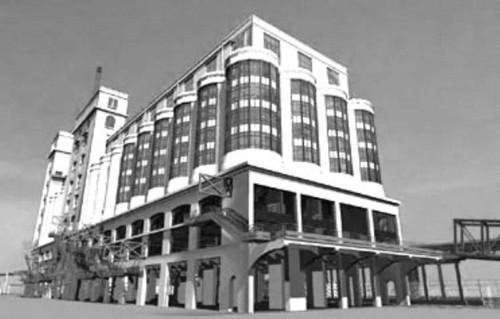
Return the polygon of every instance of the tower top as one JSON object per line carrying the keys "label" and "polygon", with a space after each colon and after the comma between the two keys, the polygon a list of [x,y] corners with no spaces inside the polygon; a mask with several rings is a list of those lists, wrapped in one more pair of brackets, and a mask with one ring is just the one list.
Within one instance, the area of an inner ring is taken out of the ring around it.
{"label": "tower top", "polygon": [[100,88],[102,76],[102,68],[101,66],[97,66],[95,74],[94,85],[92,92],[96,92]]}

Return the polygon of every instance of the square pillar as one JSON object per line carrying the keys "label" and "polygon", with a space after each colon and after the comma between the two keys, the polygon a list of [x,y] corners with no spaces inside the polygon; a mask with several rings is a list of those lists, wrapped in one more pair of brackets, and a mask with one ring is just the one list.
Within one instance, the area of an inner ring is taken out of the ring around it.
{"label": "square pillar", "polygon": [[337,201],[334,202],[335,212],[335,221],[336,231],[336,235],[338,238],[342,238],[343,236],[342,231],[342,221],[340,203]]}
{"label": "square pillar", "polygon": [[185,308],[188,309],[196,309],[196,299],[195,278],[196,264],[196,260],[188,260],[187,263],[186,277],[185,300]]}
{"label": "square pillar", "polygon": [[247,303],[246,312],[249,313],[254,313],[254,307],[255,299],[254,301],[255,293],[255,276],[256,272],[255,269],[251,269],[249,272],[247,280],[246,288],[247,298]]}
{"label": "square pillar", "polygon": [[299,232],[303,232],[302,212],[301,199],[301,195],[300,193],[296,193],[295,201],[296,211],[296,215],[297,229],[295,229]]}
{"label": "square pillar", "polygon": [[300,311],[307,310],[307,302],[306,297],[305,284],[306,280],[305,275],[301,270],[300,249],[296,247],[290,246],[288,248],[288,277],[290,289],[289,293],[289,297],[286,303],[286,311]]}
{"label": "square pillar", "polygon": [[144,306],[145,304],[147,289],[147,275],[146,268],[142,267],[140,271],[140,274],[138,278],[137,277],[138,283],[137,293],[136,300],[136,305],[140,306]]}
{"label": "square pillar", "polygon": [[[281,310],[285,309],[285,299],[284,301],[285,289],[284,285],[285,279],[285,269],[283,260],[273,263],[268,264],[269,273],[269,288],[268,292],[269,296],[269,310]],[[259,279],[264,276],[259,276],[258,280]],[[262,285],[258,284],[259,288]]]}
{"label": "square pillar", "polygon": [[374,226],[373,213],[372,209],[368,209],[367,211],[369,234],[369,238],[372,243],[374,243],[376,242]]}
{"label": "square pillar", "polygon": [[337,281],[337,285],[339,304],[339,308],[342,309],[346,309],[349,307],[348,302],[348,295],[346,277],[342,262],[342,255],[338,250],[337,255],[337,264],[336,273]]}
{"label": "square pillar", "polygon": [[158,302],[158,306],[161,307],[168,307],[169,301],[168,289],[169,279],[169,268],[167,264],[163,262],[160,266],[159,290]]}
{"label": "square pillar", "polygon": [[375,307],[382,307],[382,303],[380,285],[380,279],[377,268],[376,260],[376,256],[373,256],[371,260],[370,271],[371,282],[372,290],[373,302]]}

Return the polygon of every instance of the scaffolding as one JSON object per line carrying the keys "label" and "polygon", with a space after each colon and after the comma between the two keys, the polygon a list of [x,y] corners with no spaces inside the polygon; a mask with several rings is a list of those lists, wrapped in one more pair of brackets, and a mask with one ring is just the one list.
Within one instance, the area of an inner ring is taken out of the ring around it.
{"label": "scaffolding", "polygon": [[[74,290],[78,290],[78,281],[84,279],[106,278],[120,276],[124,276],[128,274],[138,274],[140,262],[144,259],[145,243],[129,240],[113,241],[111,237],[104,235],[102,227],[90,225],[86,225],[77,230],[73,230],[65,218],[60,218],[55,232],[50,235],[54,240],[51,244],[49,256],[41,254],[41,249],[34,249],[25,256],[28,271],[23,279],[26,285],[25,295],[39,296],[42,294],[36,291],[38,286],[50,284],[57,298],[73,299],[76,294]],[[61,296],[63,290],[67,291],[66,296]],[[71,288],[61,289],[61,287],[73,287]]]}

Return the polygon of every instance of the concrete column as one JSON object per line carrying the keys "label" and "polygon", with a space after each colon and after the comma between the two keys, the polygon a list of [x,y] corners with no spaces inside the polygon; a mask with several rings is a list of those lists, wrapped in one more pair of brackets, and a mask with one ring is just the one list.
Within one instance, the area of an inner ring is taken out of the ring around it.
{"label": "concrete column", "polygon": [[341,209],[340,202],[336,201],[335,201],[334,206],[335,204],[335,222],[337,237],[341,238],[343,237],[342,230],[342,222]]}
{"label": "concrete column", "polygon": [[345,272],[343,267],[342,258],[342,254],[339,252],[337,252],[337,264],[336,273],[337,281],[337,285],[339,304],[339,308],[341,309],[345,309],[349,308],[348,303],[347,286]]}
{"label": "concrete column", "polygon": [[186,284],[185,295],[185,308],[188,309],[195,309],[197,308],[196,303],[196,295],[195,282],[194,277],[195,279],[196,264],[196,260],[188,260],[187,263]]}
{"label": "concrete column", "polygon": [[297,230],[299,232],[303,232],[302,212],[301,199],[301,195],[300,193],[296,193],[296,212]]}
{"label": "concrete column", "polygon": [[159,307],[168,307],[169,301],[168,289],[169,283],[169,269],[168,264],[164,263],[162,263],[160,267],[159,289],[158,304]]}
{"label": "concrete column", "polygon": [[285,271],[284,262],[282,259],[281,261],[268,264],[269,270],[269,288],[268,292],[269,296],[269,309],[274,310],[281,310],[285,309],[285,302],[284,298],[285,294],[285,289],[284,285],[285,279]]}
{"label": "concrete column", "polygon": [[372,243],[374,243],[376,242],[374,226],[373,212],[372,209],[368,209],[367,212],[368,221],[369,233],[369,238]]}
{"label": "concrete column", "polygon": [[380,278],[378,272],[376,261],[376,256],[373,256],[371,260],[370,275],[371,279],[372,293],[374,305],[376,307],[382,307],[381,293],[380,284]]}
{"label": "concrete column", "polygon": [[101,158],[100,165],[98,180],[97,185],[97,192],[94,209],[94,216],[93,223],[98,223],[102,221],[104,216],[104,211],[105,199],[107,190],[107,186],[109,178],[110,154],[107,154]]}
{"label": "concrete column", "polygon": [[136,305],[140,306],[144,306],[145,305],[147,289],[147,274],[146,269],[145,267],[141,267],[140,274],[138,278],[137,277],[138,283],[137,293],[136,300]]}
{"label": "concrete column", "polygon": [[120,171],[122,152],[123,154],[123,145],[115,145],[111,150],[110,159],[108,180],[105,199],[103,219],[107,219],[113,217],[116,203],[116,198],[117,194]]}
{"label": "concrete column", "polygon": [[402,272],[403,282],[403,288],[404,296],[403,305],[407,306],[411,306],[411,296],[410,285],[409,276],[404,273],[404,271]]}
{"label": "concrete column", "polygon": [[255,299],[254,301],[255,293],[255,273],[256,273],[255,269],[251,269],[249,272],[247,280],[247,305],[246,312],[249,313],[254,313],[254,309]]}
{"label": "concrete column", "polygon": [[305,286],[306,281],[305,274],[301,271],[300,266],[300,250],[298,247],[288,246],[288,277],[290,284],[290,288],[289,299],[286,303],[286,311],[302,311],[307,310],[307,304]]}

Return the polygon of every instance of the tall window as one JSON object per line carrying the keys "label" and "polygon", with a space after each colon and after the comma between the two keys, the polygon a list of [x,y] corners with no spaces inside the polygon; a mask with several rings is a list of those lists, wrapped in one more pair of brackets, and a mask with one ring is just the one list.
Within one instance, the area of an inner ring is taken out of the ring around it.
{"label": "tall window", "polygon": [[118,100],[114,98],[110,97],[108,99],[108,108],[115,110],[117,109],[118,105]]}
{"label": "tall window", "polygon": [[301,205],[303,229],[304,232],[310,232],[322,234],[337,235],[335,232],[336,229],[335,224],[335,207],[334,202],[304,195],[301,195]]}
{"label": "tall window", "polygon": [[335,96],[325,96],[325,100],[327,120],[327,129],[329,149],[330,171],[334,172],[352,174],[352,166],[349,131],[347,112],[347,102],[342,98]]}
{"label": "tall window", "polygon": [[312,71],[312,58],[300,52],[298,52],[298,64],[300,68],[302,68]]}
{"label": "tall window", "polygon": [[168,133],[168,129],[170,121],[169,119],[159,119],[155,124],[154,130],[152,166],[150,180],[150,188],[157,187],[161,187],[165,185],[165,181],[167,158]]}
{"label": "tall window", "polygon": [[378,242],[397,243],[398,239],[396,217],[397,216],[377,211],[373,211],[373,218],[375,237],[376,241]]}
{"label": "tall window", "polygon": [[131,196],[131,190],[133,179],[134,168],[135,162],[135,144],[130,143],[125,145],[121,161],[120,173],[119,178],[119,184],[117,198],[117,203],[128,202]]}
{"label": "tall window", "polygon": [[252,45],[252,38],[251,27],[248,27],[248,28],[238,34],[233,40],[233,50],[235,50],[239,48]]}
{"label": "tall window", "polygon": [[190,216],[190,205],[184,205],[176,207],[172,211],[172,225],[176,225],[181,224],[187,222]]}
{"label": "tall window", "polygon": [[140,195],[145,195],[147,190],[147,181],[149,176],[150,166],[150,159],[151,147],[150,149],[151,133],[149,132],[144,132],[139,135],[138,140],[138,144],[136,152],[136,158],[134,178],[133,196]]}
{"label": "tall window", "polygon": [[379,161],[378,151],[374,121],[374,116],[371,112],[363,110],[355,110],[356,120],[356,125],[358,141],[358,145],[360,161],[361,179],[367,181],[381,183],[381,175]]}
{"label": "tall window", "polygon": [[217,56],[214,56],[205,64],[206,68],[206,72],[212,72],[217,70]]}
{"label": "tall window", "polygon": [[214,164],[215,162],[216,127],[217,123],[217,109],[218,99],[217,92],[218,94],[217,84],[212,84],[200,88],[198,92],[197,124],[195,144],[195,148],[194,167],[197,167],[201,165]]}
{"label": "tall window", "polygon": [[280,57],[280,41],[266,33],[264,33],[264,48],[269,50],[273,52],[279,57]]}
{"label": "tall window", "polygon": [[184,91],[186,92],[193,91],[194,89],[194,85],[193,76],[189,76],[184,82]]}
{"label": "tall window", "polygon": [[272,150],[281,154],[281,134],[279,88],[279,76],[277,68],[266,62],[254,60],[247,60],[233,64],[227,70],[226,75],[227,83],[226,116],[225,153],[240,149],[255,148]]}
{"label": "tall window", "polygon": [[183,103],[176,107],[174,111],[173,142],[170,179],[181,176],[187,176],[188,164],[189,140],[190,115],[191,111],[191,103]]}
{"label": "tall window", "polygon": [[108,129],[114,129],[115,123],[115,119],[114,117],[110,115],[111,116],[107,116],[105,120],[105,128]]}
{"label": "tall window", "polygon": [[254,195],[255,223],[276,224],[280,227],[283,225],[290,225],[292,228],[296,223],[296,218],[295,214],[296,210],[295,203],[295,193],[258,185],[254,185]]}
{"label": "tall window", "polygon": [[293,157],[294,161],[299,161],[319,164],[319,157],[318,134],[317,123],[316,100],[316,90],[313,84],[302,80],[291,80],[292,121],[293,147]]}
{"label": "tall window", "polygon": [[329,68],[327,68],[328,83],[332,85],[339,85],[339,72],[336,70]]}

